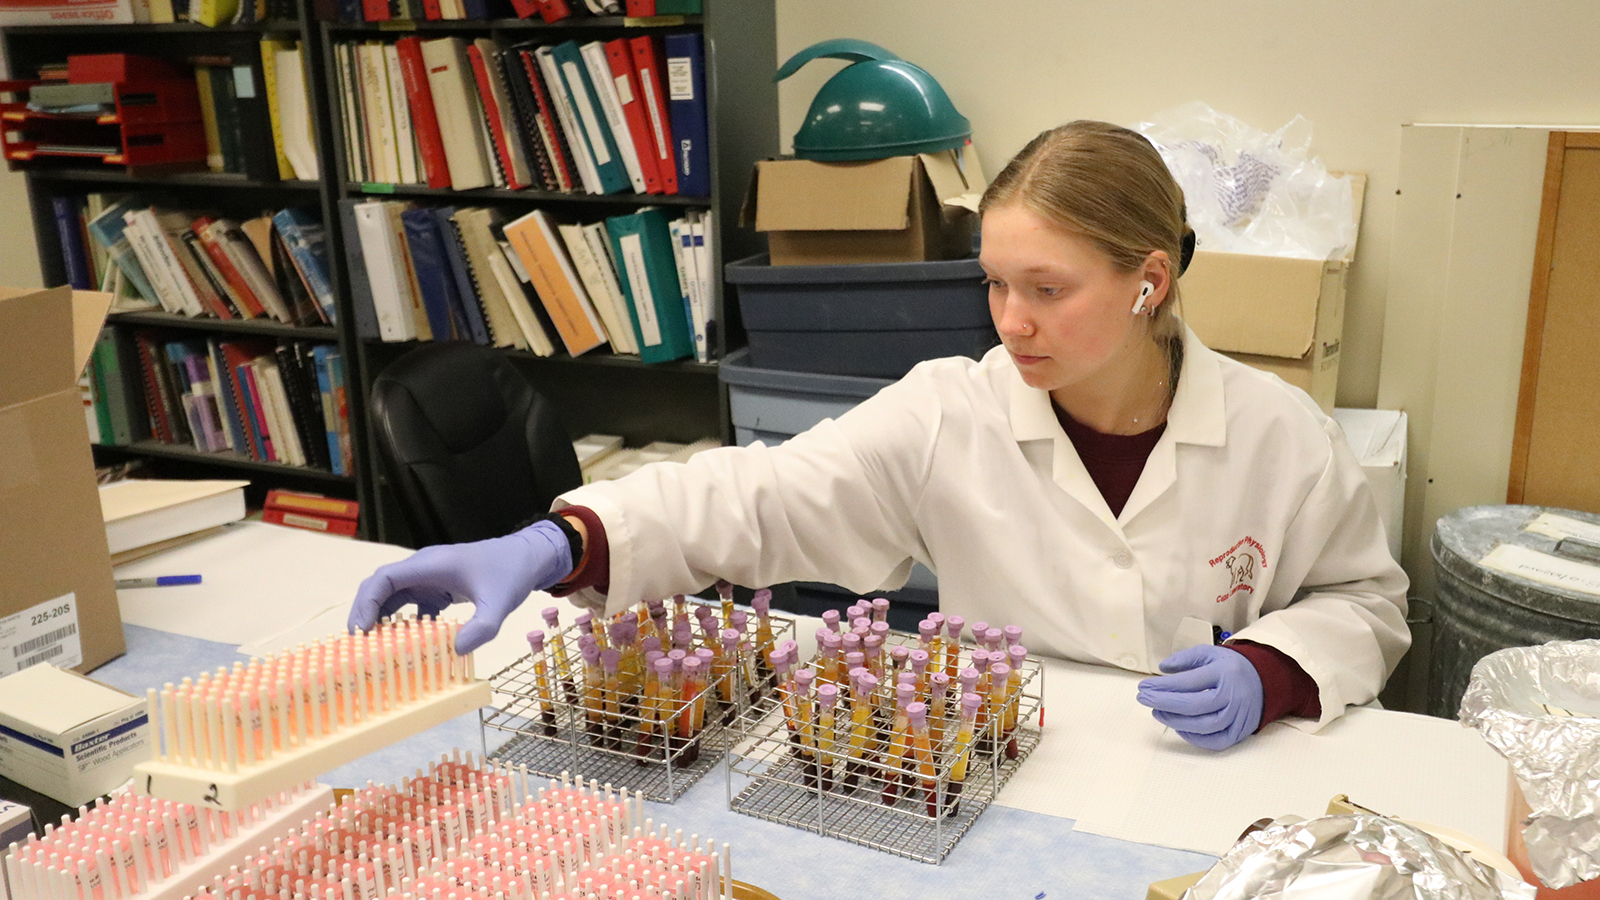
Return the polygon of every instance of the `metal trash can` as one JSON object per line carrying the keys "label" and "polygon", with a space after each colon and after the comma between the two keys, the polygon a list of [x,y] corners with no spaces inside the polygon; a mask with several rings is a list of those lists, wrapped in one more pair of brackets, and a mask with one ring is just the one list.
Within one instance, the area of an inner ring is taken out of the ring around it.
{"label": "metal trash can", "polygon": [[1600,531],[1600,515],[1534,506],[1469,506],[1440,518],[1430,542],[1438,582],[1433,607],[1433,633],[1426,713],[1440,717],[1455,719],[1474,664],[1488,653],[1509,647],[1538,645],[1548,641],[1600,638],[1600,595],[1555,585],[1482,565],[1483,558],[1503,544],[1558,558],[1561,562],[1594,565],[1600,577],[1600,547],[1576,535],[1564,537],[1526,528],[1547,512]]}

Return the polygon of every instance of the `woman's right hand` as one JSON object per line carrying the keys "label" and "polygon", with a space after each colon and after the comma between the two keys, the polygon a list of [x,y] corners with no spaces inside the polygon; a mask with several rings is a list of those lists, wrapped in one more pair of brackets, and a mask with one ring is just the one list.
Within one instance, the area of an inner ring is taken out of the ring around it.
{"label": "woman's right hand", "polygon": [[543,520],[510,535],[476,542],[425,547],[406,559],[380,567],[360,585],[348,619],[350,631],[367,631],[383,618],[414,602],[421,614],[436,615],[453,602],[471,602],[475,612],[456,635],[456,653],[467,654],[494,637],[507,617],[534,591],[548,589],[564,580],[574,569],[571,546],[563,530],[554,522]]}

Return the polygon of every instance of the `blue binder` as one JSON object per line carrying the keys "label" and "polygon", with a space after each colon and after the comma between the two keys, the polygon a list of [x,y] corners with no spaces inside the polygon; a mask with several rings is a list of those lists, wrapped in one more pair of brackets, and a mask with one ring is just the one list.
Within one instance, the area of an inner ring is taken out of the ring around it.
{"label": "blue binder", "polygon": [[423,303],[435,341],[447,340],[454,334],[466,335],[465,322],[460,329],[452,329],[452,311],[458,308],[459,299],[455,297],[455,284],[432,210],[425,208],[412,208],[402,212],[401,217]]}
{"label": "blue binder", "polygon": [[702,197],[711,196],[710,166],[708,142],[708,118],[702,37],[699,33],[675,33],[665,35],[664,43],[669,113],[675,144],[675,159],[680,195]]}

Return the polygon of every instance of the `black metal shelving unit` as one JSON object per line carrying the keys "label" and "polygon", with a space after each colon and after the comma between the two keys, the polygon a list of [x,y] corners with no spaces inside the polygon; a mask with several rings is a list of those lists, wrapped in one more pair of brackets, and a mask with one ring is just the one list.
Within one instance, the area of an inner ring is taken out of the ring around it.
{"label": "black metal shelving unit", "polygon": [[[67,194],[147,192],[183,209],[206,209],[243,217],[286,206],[317,206],[327,227],[330,272],[339,308],[338,325],[294,328],[266,322],[198,319],[153,312],[113,314],[112,327],[158,327],[180,331],[296,338],[337,343],[346,361],[356,466],[351,476],[147,442],[95,448],[98,462],[143,459],[164,474],[193,477],[249,477],[259,487],[297,487],[361,500],[363,538],[410,543],[368,437],[365,399],[374,378],[417,343],[386,343],[358,336],[353,308],[371,298],[353,296],[338,202],[345,198],[390,196],[420,203],[472,203],[519,215],[538,207],[590,221],[649,205],[715,211],[714,269],[761,249],[757,234],[738,228],[738,212],[752,164],[778,151],[775,15],[774,0],[706,0],[705,15],[653,19],[575,18],[552,24],[532,20],[429,21],[352,24],[316,20],[312,0],[300,0],[297,19],[212,28],[192,24],[39,26],[0,29],[12,73],[23,74],[76,53],[129,52],[180,60],[224,47],[255,49],[263,35],[289,35],[302,42],[321,179],[314,181],[256,181],[237,175],[187,171],[151,177],[81,163],[42,165],[25,170],[43,277],[51,285],[68,281],[55,229],[51,197]],[[502,37],[508,42],[606,39],[694,30],[704,35],[713,192],[710,197],[596,195],[486,189],[461,191],[348,181],[332,46],[334,42],[420,36]],[[689,441],[713,435],[731,443],[727,392],[718,379],[718,365],[684,361],[658,365],[598,351],[575,358],[502,350],[557,407],[573,436],[594,432],[621,434],[631,446],[657,440]],[[715,360],[745,342],[735,305],[724,301],[722,279],[714,279]]]}

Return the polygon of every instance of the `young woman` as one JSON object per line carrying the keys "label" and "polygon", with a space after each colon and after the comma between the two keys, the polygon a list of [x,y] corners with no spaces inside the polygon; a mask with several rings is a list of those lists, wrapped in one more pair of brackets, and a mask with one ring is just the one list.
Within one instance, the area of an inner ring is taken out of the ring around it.
{"label": "young woman", "polygon": [[550,589],[612,613],[646,598],[699,591],[720,578],[750,586],[820,579],[863,593],[902,584],[915,560],[937,571],[943,611],[1023,627],[1030,652],[1163,675],[1142,681],[1137,699],[1194,745],[1221,750],[1279,717],[1297,716],[1323,724],[1376,695],[1410,642],[1404,616],[1407,578],[1391,557],[1365,478],[1336,427],[1302,391],[1205,348],[1174,314],[1181,271],[1193,246],[1181,191],[1144,137],[1111,124],[1079,121],[1039,135],[1006,166],[982,198],[982,262],[1001,345],[976,362],[963,358],[931,360],[849,412],[775,447],[726,448],[570,492],[557,501],[558,513],[504,539],[429,548],[378,571],[361,586],[349,621],[359,630],[410,602],[434,611],[456,598],[478,606],[459,639],[463,651],[484,643],[530,591]]}

